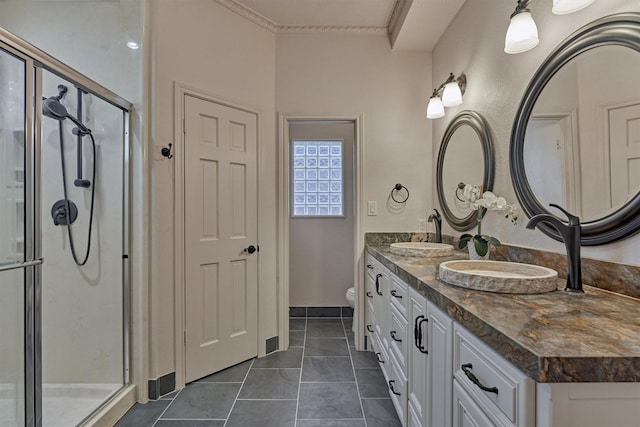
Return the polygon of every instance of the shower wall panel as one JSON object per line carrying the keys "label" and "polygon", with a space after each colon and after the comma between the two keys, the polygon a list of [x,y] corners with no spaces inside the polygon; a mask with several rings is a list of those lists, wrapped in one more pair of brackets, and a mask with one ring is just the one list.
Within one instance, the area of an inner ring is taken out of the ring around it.
{"label": "shower wall panel", "polygon": [[[123,239],[123,176],[124,172],[123,131],[124,127],[122,111],[92,95],[84,94],[82,98],[82,114],[79,118],[93,133],[96,143],[96,180],[91,179],[94,166],[91,142],[88,136],[82,137],[82,177],[95,185],[95,195],[90,254],[85,266],[77,266],[73,260],[66,226],[55,226],[49,213],[54,203],[64,198],[62,177],[59,123],[63,129],[63,151],[65,158],[65,176],[68,198],[78,206],[78,219],[71,225],[74,247],[79,260],[83,259],[87,247],[92,188],[75,187],[73,183],[78,176],[77,154],[79,141],[72,131],[75,126],[68,120],[60,122],[44,116],[42,124],[42,207],[43,211],[42,240],[44,262],[42,278],[43,383],[103,383],[122,384],[123,372],[123,282],[122,271]],[[61,101],[72,115],[76,116],[78,101],[74,85],[46,71],[43,74],[43,96],[52,96],[58,93],[57,86],[63,84],[70,89]]]}

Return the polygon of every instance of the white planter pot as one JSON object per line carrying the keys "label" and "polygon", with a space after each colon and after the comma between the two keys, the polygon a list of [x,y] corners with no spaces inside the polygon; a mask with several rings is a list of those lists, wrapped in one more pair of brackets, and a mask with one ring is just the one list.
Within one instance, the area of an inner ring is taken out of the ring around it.
{"label": "white planter pot", "polygon": [[475,246],[472,241],[468,241],[467,247],[469,252],[469,259],[472,260],[488,260],[490,255],[490,246],[486,254],[487,255],[481,256],[476,252]]}

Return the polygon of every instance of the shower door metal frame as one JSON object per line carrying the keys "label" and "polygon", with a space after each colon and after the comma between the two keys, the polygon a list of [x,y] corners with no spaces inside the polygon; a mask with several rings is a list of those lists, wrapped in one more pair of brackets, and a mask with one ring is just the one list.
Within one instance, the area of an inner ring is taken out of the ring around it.
{"label": "shower door metal frame", "polygon": [[23,293],[24,315],[24,362],[24,419],[27,426],[38,425],[37,412],[38,399],[36,363],[37,359],[37,327],[36,304],[37,284],[40,278],[42,259],[41,255],[39,190],[36,184],[39,180],[39,173],[37,165],[39,161],[39,156],[34,144],[35,126],[34,110],[28,100],[34,99],[35,83],[33,78],[34,62],[30,56],[18,50],[0,38],[0,48],[23,61],[25,74],[24,145],[24,228],[23,259],[21,263],[0,266],[0,272],[21,268],[24,272],[24,289]]}
{"label": "shower door metal frame", "polygon": [[23,268],[25,272],[24,309],[25,371],[24,383],[25,391],[25,426],[30,427],[42,427],[42,309],[42,246],[40,193],[41,139],[42,110],[41,103],[36,101],[42,98],[42,71],[46,70],[72,83],[77,87],[95,96],[120,109],[123,114],[123,204],[122,257],[123,387],[130,383],[130,265],[129,261],[130,243],[130,178],[131,136],[129,131],[131,103],[29,43],[0,27],[0,48],[25,61],[25,177],[24,262],[0,267],[0,272],[13,269]]}

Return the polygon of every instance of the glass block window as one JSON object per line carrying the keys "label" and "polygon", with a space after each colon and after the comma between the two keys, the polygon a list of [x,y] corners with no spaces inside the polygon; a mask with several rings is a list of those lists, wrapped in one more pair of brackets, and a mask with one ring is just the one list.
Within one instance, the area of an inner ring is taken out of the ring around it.
{"label": "glass block window", "polygon": [[343,197],[343,141],[301,141],[293,140],[291,146],[291,155],[292,179],[291,196],[292,216],[296,217],[323,216],[344,216]]}

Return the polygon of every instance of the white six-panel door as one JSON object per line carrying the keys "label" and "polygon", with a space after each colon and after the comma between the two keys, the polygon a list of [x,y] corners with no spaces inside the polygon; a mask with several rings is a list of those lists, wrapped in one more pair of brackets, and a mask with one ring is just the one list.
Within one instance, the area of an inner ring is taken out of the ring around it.
{"label": "white six-panel door", "polygon": [[611,197],[612,207],[618,207],[625,203],[635,193],[640,185],[640,173],[638,173],[638,165],[640,165],[640,104],[609,110],[609,126],[611,174]]}
{"label": "white six-panel door", "polygon": [[257,355],[257,280],[258,252],[246,248],[257,247],[257,114],[187,95],[184,100],[185,116],[184,128],[185,182],[184,194],[185,244],[184,262],[185,268],[185,381],[189,382],[210,374]]}

